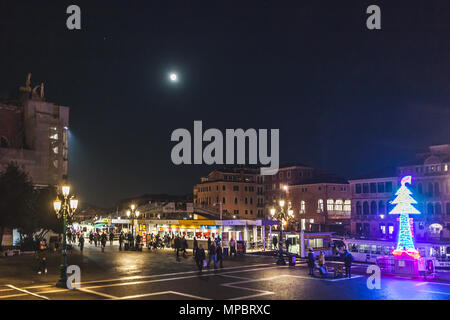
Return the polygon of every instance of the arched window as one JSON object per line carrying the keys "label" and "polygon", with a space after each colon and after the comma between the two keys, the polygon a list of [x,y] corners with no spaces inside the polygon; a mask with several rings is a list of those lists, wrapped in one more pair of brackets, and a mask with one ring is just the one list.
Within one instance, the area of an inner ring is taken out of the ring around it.
{"label": "arched window", "polygon": [[440,191],[439,184],[436,182],[434,186],[434,192],[435,196],[439,196],[440,195]]}
{"label": "arched window", "polygon": [[358,202],[356,202],[356,213],[357,215],[361,215],[362,211],[361,204],[358,200]]}
{"label": "arched window", "polygon": [[324,204],[323,199],[319,199],[318,202],[318,212],[323,212],[324,210]]}
{"label": "arched window", "polygon": [[420,194],[424,193],[423,192],[422,184],[420,182],[418,185],[418,193]]}
{"label": "arched window", "polygon": [[385,213],[385,208],[384,201],[379,201],[378,207],[379,213],[380,214],[385,214],[386,212]]}
{"label": "arched window", "polygon": [[370,212],[373,216],[374,215],[377,213],[377,205],[376,201],[371,201],[370,208]]}
{"label": "arched window", "polygon": [[433,184],[430,182],[428,185],[428,192],[429,196],[433,196]]}
{"label": "arched window", "polygon": [[364,215],[368,215],[369,213],[369,205],[367,201],[364,201],[363,204],[363,213]]}
{"label": "arched window", "polygon": [[7,138],[3,136],[1,136],[0,139],[0,147],[3,148],[8,148],[9,146],[9,142]]}
{"label": "arched window", "polygon": [[442,210],[441,208],[441,204],[438,202],[436,203],[435,204],[435,214],[437,215],[441,214]]}
{"label": "arched window", "polygon": [[327,199],[327,211],[333,211],[334,209],[334,200],[332,199]]}
{"label": "arched window", "polygon": [[427,206],[427,212],[429,215],[433,215],[434,213],[434,208],[432,203],[428,203]]}

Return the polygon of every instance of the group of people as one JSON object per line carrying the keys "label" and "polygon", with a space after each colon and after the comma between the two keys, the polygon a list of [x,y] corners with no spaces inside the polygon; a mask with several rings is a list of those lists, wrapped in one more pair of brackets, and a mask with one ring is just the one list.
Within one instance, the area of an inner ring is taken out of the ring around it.
{"label": "group of people", "polygon": [[[318,256],[317,262],[312,249],[313,248],[309,248],[308,259],[309,275],[314,276],[314,271],[317,267],[321,274],[326,274],[325,259],[325,255],[323,251],[320,251],[319,258]],[[343,258],[345,270],[345,275],[346,277],[351,278],[351,268],[353,260],[353,257],[347,249],[344,249]]]}

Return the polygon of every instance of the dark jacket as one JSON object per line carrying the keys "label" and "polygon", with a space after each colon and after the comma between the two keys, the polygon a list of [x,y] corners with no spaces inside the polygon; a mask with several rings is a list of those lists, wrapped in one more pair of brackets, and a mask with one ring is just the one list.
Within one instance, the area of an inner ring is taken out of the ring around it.
{"label": "dark jacket", "polygon": [[308,255],[308,265],[310,268],[314,266],[315,262],[315,258],[313,252],[309,252]]}
{"label": "dark jacket", "polygon": [[197,239],[194,239],[193,246],[196,250],[198,247],[198,243]]}
{"label": "dark jacket", "polygon": [[221,259],[223,255],[223,251],[221,246],[220,245],[216,247],[216,251],[217,259]]}
{"label": "dark jacket", "polygon": [[353,256],[348,252],[347,252],[344,257],[344,262],[345,266],[351,266],[353,260]]}
{"label": "dark jacket", "polygon": [[200,262],[206,259],[205,254],[205,252],[203,248],[196,250],[195,257],[196,261]]}

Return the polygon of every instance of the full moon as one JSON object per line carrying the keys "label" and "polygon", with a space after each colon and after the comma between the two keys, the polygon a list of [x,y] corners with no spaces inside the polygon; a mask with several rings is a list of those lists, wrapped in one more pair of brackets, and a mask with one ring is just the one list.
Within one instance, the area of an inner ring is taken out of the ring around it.
{"label": "full moon", "polygon": [[173,82],[176,82],[178,79],[178,77],[176,73],[171,73],[169,77],[171,78],[169,79]]}

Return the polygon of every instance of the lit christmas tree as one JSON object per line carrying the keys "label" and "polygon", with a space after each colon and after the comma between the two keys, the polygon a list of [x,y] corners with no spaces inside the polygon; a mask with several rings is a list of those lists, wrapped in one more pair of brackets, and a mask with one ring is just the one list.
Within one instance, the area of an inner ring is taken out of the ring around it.
{"label": "lit christmas tree", "polygon": [[399,229],[397,247],[392,253],[397,256],[407,255],[416,259],[420,258],[420,254],[415,248],[412,237],[412,233],[409,218],[409,214],[421,214],[413,205],[418,203],[411,197],[412,192],[406,187],[406,183],[412,184],[412,176],[405,176],[401,181],[401,186],[396,193],[396,198],[391,202],[396,205],[388,214],[400,214],[399,223]]}

